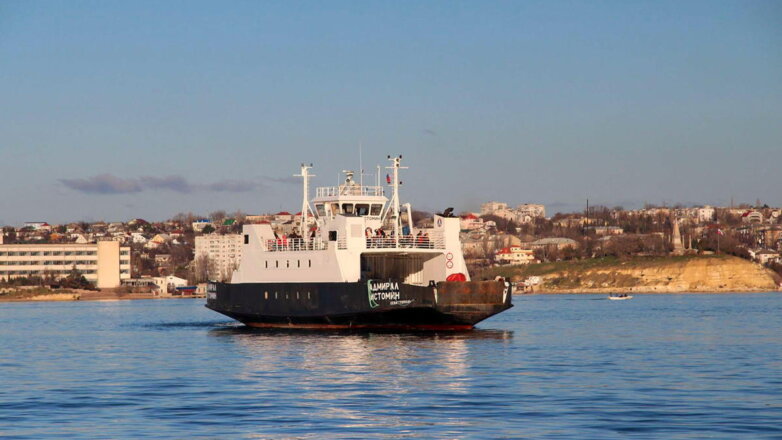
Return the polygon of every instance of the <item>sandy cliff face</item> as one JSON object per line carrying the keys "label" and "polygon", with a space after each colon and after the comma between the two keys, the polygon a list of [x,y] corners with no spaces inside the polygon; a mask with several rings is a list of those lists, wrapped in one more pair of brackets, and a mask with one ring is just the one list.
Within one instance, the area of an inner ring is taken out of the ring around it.
{"label": "sandy cliff face", "polygon": [[773,277],[773,272],[757,264],[735,257],[724,258],[697,258],[677,263],[666,263],[645,267],[630,267],[624,268],[620,265],[610,268],[602,268],[574,273],[566,270],[544,276],[544,282],[537,291],[564,292],[603,292],[607,291],[630,292],[727,292],[754,291],[770,291],[778,289]]}

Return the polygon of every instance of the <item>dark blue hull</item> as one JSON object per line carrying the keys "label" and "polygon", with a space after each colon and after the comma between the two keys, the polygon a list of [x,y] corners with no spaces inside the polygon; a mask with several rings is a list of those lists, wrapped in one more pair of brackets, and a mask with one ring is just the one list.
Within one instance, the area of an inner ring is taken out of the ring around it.
{"label": "dark blue hull", "polygon": [[443,282],[429,287],[409,285],[393,280],[369,280],[355,283],[250,283],[244,284],[210,283],[207,296],[207,307],[250,326],[259,327],[427,329],[459,330],[472,328],[479,322],[512,307],[510,286],[502,282],[489,281],[477,282]]}

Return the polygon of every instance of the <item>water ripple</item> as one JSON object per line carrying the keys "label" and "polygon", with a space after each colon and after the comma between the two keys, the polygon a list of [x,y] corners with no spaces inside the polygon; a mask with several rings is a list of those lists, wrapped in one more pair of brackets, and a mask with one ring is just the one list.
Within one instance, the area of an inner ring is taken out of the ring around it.
{"label": "water ripple", "polygon": [[199,300],[92,303],[0,304],[0,438],[268,438],[272,439],[375,438],[782,438],[782,298],[774,294],[749,295],[637,296],[632,301],[610,302],[599,296],[533,296],[516,298],[517,307],[484,323],[481,330],[456,333],[405,333],[346,330],[329,332],[251,329],[213,314]]}

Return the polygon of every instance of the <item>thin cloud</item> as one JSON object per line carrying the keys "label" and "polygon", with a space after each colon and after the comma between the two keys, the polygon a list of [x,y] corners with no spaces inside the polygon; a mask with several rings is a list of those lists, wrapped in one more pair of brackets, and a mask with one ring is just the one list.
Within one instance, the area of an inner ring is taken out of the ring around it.
{"label": "thin cloud", "polygon": [[110,174],[102,174],[84,179],[58,179],[62,184],[69,188],[83,193],[94,194],[121,194],[142,192],[143,188],[137,179],[125,179],[114,176]]}
{"label": "thin cloud", "polygon": [[194,186],[190,183],[182,176],[170,175],[171,176],[159,177],[148,176],[146,177],[142,177],[142,183],[145,188],[169,190],[186,194],[194,191]]}
{"label": "thin cloud", "polygon": [[258,182],[239,180],[223,180],[206,185],[206,189],[217,192],[248,192],[260,188],[264,185]]}
{"label": "thin cloud", "polygon": [[423,130],[423,133],[432,136],[437,136],[437,133],[433,130],[428,128]]}
{"label": "thin cloud", "polygon": [[301,182],[301,179],[297,177],[289,176],[291,177],[265,177],[266,180],[276,183],[291,184],[297,184]]}
{"label": "thin cloud", "polygon": [[62,185],[72,190],[87,194],[112,195],[159,191],[171,191],[183,194],[188,194],[198,192],[212,192],[233,193],[246,192],[263,189],[265,185],[258,181],[228,179],[210,183],[194,184],[183,176],[177,175],[171,175],[162,177],[150,176],[143,176],[139,178],[122,178],[109,174],[100,174],[93,177],[69,179],[58,179]]}

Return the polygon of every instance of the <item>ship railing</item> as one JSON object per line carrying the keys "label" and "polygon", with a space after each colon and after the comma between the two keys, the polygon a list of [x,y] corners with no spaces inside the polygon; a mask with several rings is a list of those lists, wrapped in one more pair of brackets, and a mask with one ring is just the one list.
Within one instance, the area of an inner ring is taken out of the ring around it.
{"label": "ship railing", "polygon": [[398,241],[393,237],[368,237],[366,240],[366,247],[369,249],[407,248],[405,249],[445,249],[444,239],[441,237],[432,237],[408,235],[406,236],[401,236]]}
{"label": "ship railing", "polygon": [[326,187],[318,187],[316,190],[316,197],[355,196],[383,196],[384,194],[383,187],[377,186],[344,185],[343,185],[338,186]]}
{"label": "ship railing", "polygon": [[339,237],[337,241],[337,249],[343,249],[341,250],[347,249],[347,239],[343,236],[341,237]]}
{"label": "ship railing", "polygon": [[320,238],[309,239],[297,238],[280,238],[278,239],[267,240],[267,250],[271,252],[292,251],[304,251],[323,250],[327,249],[327,243],[323,242]]}

